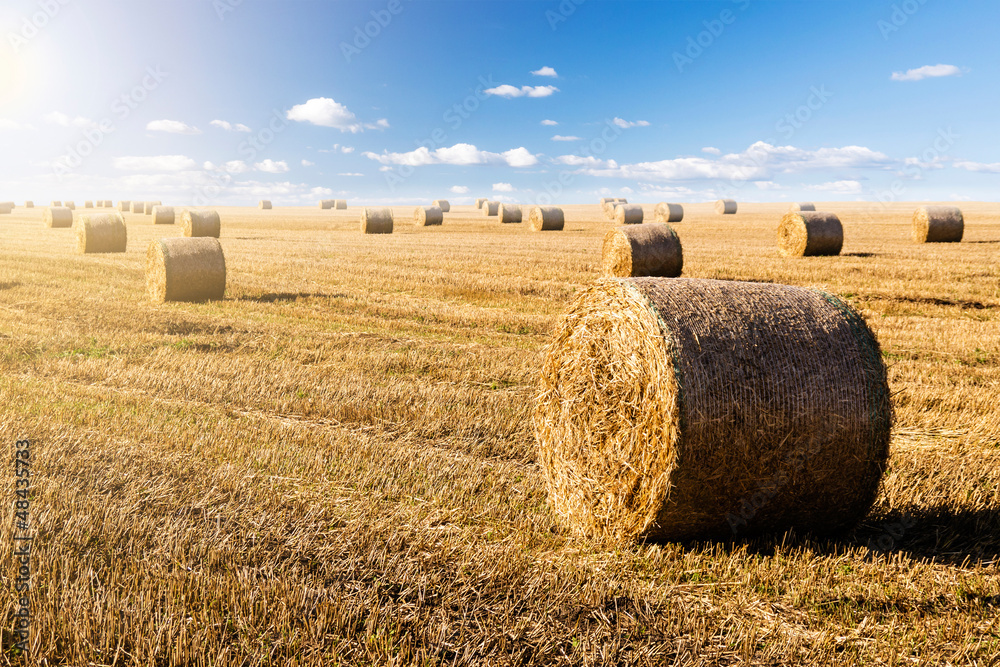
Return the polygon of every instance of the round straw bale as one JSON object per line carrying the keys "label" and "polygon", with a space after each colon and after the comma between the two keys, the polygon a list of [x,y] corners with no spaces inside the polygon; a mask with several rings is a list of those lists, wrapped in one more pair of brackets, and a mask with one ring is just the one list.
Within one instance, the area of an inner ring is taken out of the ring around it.
{"label": "round straw bale", "polygon": [[73,211],[65,207],[48,207],[43,214],[43,222],[47,228],[68,228],[73,226]]}
{"label": "round straw bale", "polygon": [[482,204],[482,209],[484,213],[484,216],[494,216],[498,215],[499,210],[500,202],[494,201],[487,201]]}
{"label": "round straw bale", "polygon": [[13,212],[14,207],[13,203],[7,202],[2,202],[0,205],[0,214],[9,214]]}
{"label": "round straw bale", "polygon": [[333,208],[335,201],[333,200],[319,200],[319,209],[328,209]]}
{"label": "round straw bale", "polygon": [[605,234],[602,247],[602,264],[604,274],[608,276],[625,277],[652,276],[657,277],[676,277],[682,274],[683,256],[681,243],[675,231],[666,223],[653,223],[634,227],[615,228]]}
{"label": "round straw bale", "polygon": [[185,237],[210,237],[219,238],[221,231],[221,220],[217,211],[209,209],[195,210],[188,209],[183,212],[181,220],[183,227],[183,233]]}
{"label": "round straw bale", "polygon": [[940,242],[961,242],[964,232],[964,218],[960,208],[951,206],[922,206],[916,210],[913,217],[912,232],[912,238],[917,243]]}
{"label": "round straw bale", "polygon": [[529,221],[532,231],[556,231],[563,230],[565,222],[565,218],[563,210],[557,207],[542,207],[536,206],[531,209],[529,216]]}
{"label": "round straw bale", "polygon": [[736,201],[731,199],[721,199],[716,202],[715,207],[716,213],[721,215],[726,214],[736,214],[738,206]]}
{"label": "round straw bale", "polygon": [[548,348],[534,420],[539,456],[554,511],[577,532],[612,540],[647,539],[686,540],[801,529],[827,533],[851,527],[869,511],[887,463],[892,413],[887,377],[878,342],[862,318],[848,304],[825,292],[800,287],[731,281],[653,278],[603,279],[585,290],[570,308]]}
{"label": "round straw bale", "polygon": [[272,205],[270,201],[268,200],[260,200],[259,205],[259,209],[264,210],[268,210],[272,209]]}
{"label": "round straw bale", "polygon": [[173,207],[158,206],[154,206],[152,210],[153,222],[155,224],[175,224],[175,212]]}
{"label": "round straw bale", "polygon": [[518,205],[500,203],[497,214],[501,223],[521,223],[523,219],[522,208]]}
{"label": "round straw bale", "polygon": [[131,204],[131,212],[133,213],[144,214],[145,210],[145,202],[133,201]]}
{"label": "round straw bale", "polygon": [[124,200],[120,200],[118,206],[119,211],[124,212],[129,212],[131,209],[131,202]]}
{"label": "round straw bale", "polygon": [[78,252],[83,254],[92,253],[117,253],[126,251],[127,239],[127,232],[123,216],[118,212],[111,213],[82,215],[75,226]]}
{"label": "round straw bale", "polygon": [[91,201],[85,201],[84,206],[84,208],[93,208],[93,202]]}
{"label": "round straw bale", "polygon": [[29,201],[31,200],[25,202],[25,208],[34,208],[34,204],[33,201]]}
{"label": "round straw bale", "polygon": [[226,264],[221,244],[217,238],[175,238],[153,240],[148,248],[146,269],[147,289],[152,301],[158,303],[169,301],[204,301],[224,298],[226,283]]}
{"label": "round straw bale", "polygon": [[362,211],[360,221],[360,227],[363,234],[389,234],[393,233],[393,215],[390,208],[371,208],[365,207]]}
{"label": "round straw bale", "polygon": [[599,199],[599,203],[602,207],[607,203],[614,201],[615,198],[607,197]]}
{"label": "round straw bale", "polygon": [[52,200],[51,207],[62,207],[62,202],[57,200],[53,201]]}
{"label": "round straw bale", "polygon": [[843,227],[837,215],[833,213],[808,211],[786,213],[781,219],[778,230],[778,249],[780,255],[788,257],[839,255],[843,245]]}
{"label": "round straw bale", "polygon": [[628,204],[618,204],[615,209],[615,221],[619,224],[640,224],[643,222],[644,214],[642,207],[640,205]]}
{"label": "round straw bale", "polygon": [[436,206],[425,207],[419,206],[415,208],[414,217],[414,223],[419,226],[425,226],[442,225],[443,221],[443,211]]}
{"label": "round straw bale", "polygon": [[485,198],[477,198],[475,201],[475,206],[477,209],[481,209],[484,203],[485,203],[489,200]]}
{"label": "round straw bale", "polygon": [[450,204],[448,200],[435,200],[432,205],[440,209],[444,213],[450,212]]}
{"label": "round straw bale", "polygon": [[810,212],[817,211],[814,203],[808,202],[801,202],[797,203],[790,204],[789,211],[792,212],[808,211]]}
{"label": "round straw bale", "polygon": [[679,204],[663,203],[659,203],[655,209],[655,221],[667,223],[680,222],[683,220],[684,212],[683,206]]}
{"label": "round straw bale", "polygon": [[334,208],[337,210],[344,210],[348,208],[346,200],[335,200]]}
{"label": "round straw bale", "polygon": [[64,202],[63,206],[70,209],[71,210],[75,210],[75,202],[71,201],[68,201]]}

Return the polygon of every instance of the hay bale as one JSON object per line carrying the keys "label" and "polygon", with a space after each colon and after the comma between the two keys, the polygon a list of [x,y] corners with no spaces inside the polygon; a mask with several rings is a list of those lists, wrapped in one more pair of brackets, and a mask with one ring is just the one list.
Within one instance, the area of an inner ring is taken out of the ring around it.
{"label": "hay bale", "polygon": [[417,206],[414,212],[414,223],[419,226],[443,225],[443,211],[436,206],[431,206],[427,207]]}
{"label": "hay bale", "polygon": [[487,201],[483,203],[481,208],[484,213],[484,216],[497,216],[499,211],[500,202],[494,201]]}
{"label": "hay bale", "polygon": [[183,233],[185,237],[210,237],[219,238],[221,231],[221,219],[216,210],[206,209],[196,210],[185,210],[182,216],[181,220],[183,227]]}
{"label": "hay bale", "polygon": [[34,204],[33,201],[29,201],[31,200],[25,202],[25,208],[34,208]]}
{"label": "hay bale", "polygon": [[529,222],[532,231],[558,231],[563,230],[565,222],[565,218],[563,210],[557,207],[539,207],[537,206],[532,208],[529,214]]}
{"label": "hay bale", "polygon": [[622,198],[608,198],[608,201],[601,205],[602,207],[606,218],[610,220],[614,220],[616,215],[616,207],[620,205],[627,205],[628,203],[626,199]]}
{"label": "hay bale", "polygon": [[120,200],[118,206],[118,210],[122,212],[129,212],[131,209],[131,202],[124,200]]}
{"label": "hay bale", "polygon": [[628,278],[601,280],[578,296],[548,347],[534,419],[540,461],[554,511],[577,532],[613,540],[651,539],[682,540],[785,531],[790,528],[828,533],[851,527],[870,510],[887,463],[892,413],[886,370],[876,338],[853,308],[833,295],[803,287],[715,280]]}
{"label": "hay bale", "polygon": [[725,215],[735,214],[737,211],[737,201],[730,199],[721,199],[716,202],[715,206],[716,214]]}
{"label": "hay bale", "polygon": [[921,206],[914,212],[912,227],[912,238],[917,243],[940,242],[961,242],[964,232],[964,218],[960,208],[951,206]]}
{"label": "hay bale", "polygon": [[450,212],[450,204],[448,200],[435,200],[432,205],[440,209],[444,213]]}
{"label": "hay bale", "polygon": [[791,212],[799,212],[803,211],[812,212],[816,211],[815,204],[810,202],[800,202],[798,203],[794,203],[790,205],[789,210]]}
{"label": "hay bale", "polygon": [[365,207],[362,211],[360,221],[360,228],[362,233],[367,234],[391,234],[393,231],[393,215],[390,208],[371,208]]}
{"label": "hay bale", "polygon": [[145,202],[133,201],[131,204],[131,212],[133,213],[144,214],[145,210]]}
{"label": "hay bale", "polygon": [[62,205],[66,208],[68,208],[71,210],[75,210],[75,202],[71,201],[67,201]]}
{"label": "hay bale", "polygon": [[260,210],[272,210],[272,205],[269,200],[260,200],[258,205]]}
{"label": "hay bale", "polygon": [[148,215],[152,215],[153,208],[157,206],[162,205],[162,202],[158,201],[152,201],[150,202],[145,202],[144,210],[144,214]]}
{"label": "hay bale", "polygon": [[156,303],[171,301],[187,301],[194,302],[220,299],[224,298],[226,283],[226,264],[221,244],[217,238],[167,238],[153,241],[148,248],[146,269],[147,289],[151,300]]}
{"label": "hay bale", "polygon": [[51,228],[68,228],[73,226],[73,211],[66,207],[48,207],[43,214],[43,222],[46,227]]}
{"label": "hay bale", "polygon": [[175,211],[173,207],[158,206],[154,206],[152,210],[153,224],[174,224],[176,219]]}
{"label": "hay bale", "polygon": [[681,222],[684,216],[684,210],[682,205],[662,202],[656,205],[654,212],[654,218],[656,222],[670,223]]}
{"label": "hay bale", "polygon": [[477,198],[475,201],[475,206],[477,209],[481,209],[483,205],[484,204],[489,200],[485,198]]}
{"label": "hay bale", "polygon": [[348,208],[346,200],[335,200],[334,209],[339,210],[344,210]]}
{"label": "hay bale", "polygon": [[0,202],[0,214],[9,214],[13,212],[14,207],[13,203],[9,202]]}
{"label": "hay bale", "polygon": [[85,201],[84,206],[84,208],[93,208],[93,202],[91,201]]}
{"label": "hay bale", "polygon": [[123,216],[118,212],[84,215],[80,217],[75,227],[77,239],[77,249],[81,254],[96,253],[122,253],[126,251],[127,239],[127,232]]}
{"label": "hay bale", "polygon": [[615,221],[619,224],[642,224],[644,217],[644,213],[641,205],[623,204],[618,204],[615,208]]}
{"label": "hay bale", "polygon": [[497,214],[500,222],[503,223],[521,223],[523,218],[522,208],[518,205],[500,203]]}
{"label": "hay bale", "polygon": [[626,277],[652,276],[657,277],[676,277],[682,274],[683,256],[681,243],[675,231],[666,223],[652,223],[635,227],[626,227],[610,230],[604,237],[602,248],[602,267],[605,276]]}
{"label": "hay bale", "polygon": [[602,207],[606,204],[615,200],[615,198],[607,197],[600,199],[599,203]]}
{"label": "hay bale", "polygon": [[56,201],[52,201],[50,206],[53,207],[61,207],[63,206],[61,201],[55,200]]}
{"label": "hay bale", "polygon": [[780,222],[778,232],[778,247],[780,255],[788,257],[839,255],[843,245],[843,227],[837,215],[833,213],[806,211],[785,213]]}
{"label": "hay bale", "polygon": [[319,200],[319,209],[332,209],[335,203],[335,200]]}

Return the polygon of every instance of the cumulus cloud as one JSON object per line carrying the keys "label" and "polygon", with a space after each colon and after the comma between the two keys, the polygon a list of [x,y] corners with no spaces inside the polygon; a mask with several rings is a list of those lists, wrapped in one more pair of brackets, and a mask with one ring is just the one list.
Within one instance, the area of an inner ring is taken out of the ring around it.
{"label": "cumulus cloud", "polygon": [[904,72],[893,72],[891,76],[891,80],[896,81],[919,81],[928,78],[955,76],[960,76],[963,70],[953,65],[939,64],[937,65],[930,65],[908,70]]}
{"label": "cumulus cloud", "polygon": [[833,193],[838,194],[861,194],[863,190],[862,185],[858,180],[841,180],[811,186],[807,186],[808,190]]}
{"label": "cumulus cloud", "polygon": [[353,172],[345,172],[344,173],[340,173],[336,174],[339,176],[346,177],[360,177],[365,175],[363,173]]}
{"label": "cumulus cloud", "polygon": [[78,116],[73,118],[63,113],[55,111],[45,115],[42,119],[49,123],[60,125],[66,127],[91,128],[97,125],[93,120]]}
{"label": "cumulus cloud", "polygon": [[523,86],[519,88],[515,86],[505,84],[492,88],[486,89],[484,92],[489,95],[493,95],[506,98],[531,97],[537,98],[550,96],[560,89],[550,85],[540,86]]}
{"label": "cumulus cloud", "polygon": [[420,166],[442,164],[462,166],[506,163],[513,167],[526,167],[538,164],[538,158],[522,147],[498,153],[479,150],[475,145],[462,143],[449,147],[442,147],[432,151],[425,146],[409,152],[401,153],[384,152],[380,154],[372,152],[363,152],[365,157],[385,165],[397,165]]}
{"label": "cumulus cloud", "polygon": [[347,107],[330,98],[321,97],[311,99],[304,103],[292,107],[286,115],[289,120],[300,122],[307,122],[318,126],[335,128],[343,132],[358,133],[368,129],[384,129],[390,127],[387,119],[381,119],[373,123],[363,123],[358,120],[354,113],[350,112]]}
{"label": "cumulus cloud", "polygon": [[281,173],[285,173],[289,171],[289,167],[286,161],[274,161],[270,159],[266,159],[253,165],[257,171],[276,174]]}
{"label": "cumulus cloud", "polygon": [[114,158],[112,164],[117,169],[125,171],[160,172],[178,172],[193,169],[198,165],[193,159],[182,155],[167,155],[163,156],[130,156]]}
{"label": "cumulus cloud", "polygon": [[646,127],[650,126],[650,122],[643,120],[635,121],[633,122],[625,120],[619,117],[615,117],[612,121],[614,124],[623,129],[627,129],[635,127]]}
{"label": "cumulus cloud", "polygon": [[531,72],[532,75],[550,77],[555,78],[559,77],[555,69],[549,66],[545,66],[537,70]]}
{"label": "cumulus cloud", "polygon": [[560,141],[565,142],[580,141],[582,138],[575,136],[571,136],[555,135],[550,139],[553,141]]}
{"label": "cumulus cloud", "polygon": [[307,167],[315,166],[315,163],[311,161],[304,159],[301,162],[302,166]]}
{"label": "cumulus cloud", "polygon": [[201,134],[200,130],[181,121],[169,120],[155,120],[148,123],[146,129],[150,131],[154,131],[186,135],[196,135]]}
{"label": "cumulus cloud", "polygon": [[722,151],[718,148],[709,146],[710,147],[704,147],[700,150],[704,153],[712,155],[717,155],[715,156],[721,155]]}
{"label": "cumulus cloud", "polygon": [[1000,173],[1000,163],[985,163],[964,160],[954,162],[953,165],[956,168],[972,172],[983,173]]}
{"label": "cumulus cloud", "polygon": [[246,133],[252,132],[251,128],[243,124],[237,123],[238,124],[233,124],[227,121],[217,119],[210,122],[210,125],[227,131],[248,132]]}
{"label": "cumulus cloud", "polygon": [[546,126],[557,126],[559,123],[556,121],[548,119],[546,119],[541,121],[541,125]]}
{"label": "cumulus cloud", "polygon": [[492,185],[492,190],[495,192],[513,192],[514,190],[512,184],[508,183],[500,182]]}
{"label": "cumulus cloud", "polygon": [[452,186],[449,191],[455,194],[466,194],[471,190],[465,186]]}
{"label": "cumulus cloud", "polygon": [[354,152],[355,148],[348,146],[343,146],[339,144],[334,144],[332,149],[319,149],[319,153],[334,153],[339,152],[345,154],[349,154]]}

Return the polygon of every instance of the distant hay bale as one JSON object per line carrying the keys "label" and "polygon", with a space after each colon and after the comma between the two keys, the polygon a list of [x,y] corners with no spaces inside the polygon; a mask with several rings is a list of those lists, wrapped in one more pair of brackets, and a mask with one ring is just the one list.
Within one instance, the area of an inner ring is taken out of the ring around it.
{"label": "distant hay bale", "polygon": [[94,206],[92,201],[85,201],[84,204],[84,208],[93,208]]}
{"label": "distant hay bale", "polygon": [[152,210],[153,224],[174,224],[176,219],[175,212],[173,207],[158,206],[154,206]]}
{"label": "distant hay bale", "polygon": [[105,200],[104,204],[106,208],[113,208],[114,206],[113,201],[111,200]]}
{"label": "distant hay bale", "polygon": [[683,266],[683,255],[681,243],[675,231],[666,223],[653,223],[639,226],[613,229],[605,234],[602,247],[602,267],[604,275],[618,277],[676,277],[681,275]]}
{"label": "distant hay bale", "polygon": [[798,212],[803,211],[812,212],[816,211],[815,204],[810,202],[800,202],[791,204],[789,210],[791,212]]}
{"label": "distant hay bale", "polygon": [[151,215],[153,210],[156,206],[162,205],[162,201],[151,201],[149,202],[145,202],[144,210],[144,214]]}
{"label": "distant hay bale", "polygon": [[615,221],[619,224],[642,224],[644,217],[643,208],[639,205],[629,204],[618,204],[615,209]]}
{"label": "distant hay bale", "polygon": [[13,212],[14,207],[13,203],[9,202],[0,202],[0,214],[9,214]]}
{"label": "distant hay bale", "polygon": [[272,209],[271,201],[267,200],[260,200],[258,205],[260,210],[268,210]]}
{"label": "distant hay bale", "polygon": [[347,201],[345,200],[335,200],[334,209],[339,210],[344,210],[348,208]]}
{"label": "distant hay bale", "polygon": [[33,201],[29,201],[31,200],[25,202],[25,208],[34,208],[34,204]]}
{"label": "distant hay bale", "polygon": [[221,220],[217,211],[210,209],[190,209],[183,212],[181,220],[183,228],[183,235],[186,237],[210,237],[219,238],[221,231]]}
{"label": "distant hay bale", "polygon": [[63,203],[64,208],[68,208],[71,210],[75,210],[75,202],[71,201],[67,201]]}
{"label": "distant hay bale", "polygon": [[51,202],[51,207],[62,207],[63,205],[61,201],[56,200]]}
{"label": "distant hay bale", "polygon": [[577,533],[612,541],[724,538],[797,530],[831,533],[854,526],[871,508],[887,465],[892,417],[890,393],[879,344],[863,319],[845,301],[818,290],[783,285],[714,280],[628,278],[602,279],[582,292],[559,325],[548,348],[533,420],[540,462],[555,513]]}
{"label": "distant hay bale", "polygon": [[131,212],[133,213],[144,214],[145,210],[145,202],[133,201],[131,204]]}
{"label": "distant hay bale", "polygon": [[780,255],[788,257],[839,255],[843,245],[843,227],[837,215],[833,213],[809,211],[787,212],[780,221],[778,232],[778,247]]}
{"label": "distant hay bale", "polygon": [[475,206],[477,209],[481,209],[483,205],[484,204],[489,200],[485,198],[477,198],[475,201]]}
{"label": "distant hay bale", "polygon": [[422,207],[424,206],[417,206],[414,212],[414,223],[419,226],[431,226],[443,224],[443,211],[436,206]]}
{"label": "distant hay bale", "polygon": [[500,203],[497,213],[500,223],[521,223],[523,219],[523,215],[521,207],[518,205]]}
{"label": "distant hay bale", "polygon": [[622,198],[608,198],[608,201],[602,204],[602,209],[607,219],[614,220],[616,216],[616,207],[620,205],[627,205],[628,203],[626,199]]}
{"label": "distant hay bale", "polygon": [[80,217],[75,226],[78,252],[82,254],[97,253],[122,253],[126,251],[127,241],[127,232],[123,216],[118,212],[84,215]]}
{"label": "distant hay bale", "polygon": [[718,215],[727,215],[736,214],[738,206],[736,201],[731,199],[719,199],[715,205],[715,210]]}
{"label": "distant hay bale", "polygon": [[389,234],[393,233],[393,216],[391,208],[373,208],[365,207],[362,211],[360,219],[360,228],[363,234]]}
{"label": "distant hay bale", "polygon": [[194,302],[224,299],[226,283],[226,266],[222,246],[217,238],[169,238],[152,241],[147,251],[146,277],[148,294],[153,302],[182,301]]}
{"label": "distant hay bale", "polygon": [[66,207],[48,207],[43,214],[43,222],[46,227],[53,228],[68,228],[73,226],[73,211]]}
{"label": "distant hay bale", "polygon": [[329,209],[333,208],[335,204],[335,200],[319,200],[319,209]]}
{"label": "distant hay bale", "polygon": [[607,203],[612,202],[616,199],[614,198],[607,197],[599,199],[599,203],[602,207]]}
{"label": "distant hay bale", "polygon": [[432,205],[440,209],[444,213],[450,212],[450,204],[448,200],[435,200]]}
{"label": "distant hay bale", "polygon": [[131,212],[131,202],[124,200],[120,200],[118,206],[119,211],[124,212]]}
{"label": "distant hay bale", "polygon": [[482,209],[484,213],[484,216],[497,216],[499,211],[500,202],[494,201],[487,201],[482,204]]}
{"label": "distant hay bale", "polygon": [[684,216],[684,210],[682,205],[662,202],[657,205],[654,212],[654,218],[656,222],[670,223],[681,222]]}
{"label": "distant hay bale", "polygon": [[914,212],[912,227],[912,239],[918,243],[943,242],[961,242],[964,232],[964,218],[962,212],[958,207],[948,206],[921,206]]}
{"label": "distant hay bale", "polygon": [[529,223],[532,231],[558,231],[563,230],[565,223],[565,218],[563,210],[557,207],[542,207],[536,206],[531,209],[529,216]]}

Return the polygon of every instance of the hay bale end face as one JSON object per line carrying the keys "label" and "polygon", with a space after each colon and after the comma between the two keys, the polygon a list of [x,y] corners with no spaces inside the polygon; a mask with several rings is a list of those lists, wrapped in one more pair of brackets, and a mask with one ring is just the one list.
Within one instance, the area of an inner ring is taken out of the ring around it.
{"label": "hay bale end face", "polygon": [[450,204],[448,200],[435,200],[432,204],[433,206],[438,208],[444,213],[450,212]]}
{"label": "hay bale end face", "polygon": [[499,211],[500,203],[496,201],[487,201],[483,203],[482,208],[484,216],[497,216]]}
{"label": "hay bale end face", "polygon": [[221,220],[219,214],[214,210],[204,209],[202,210],[185,210],[182,216],[183,233],[185,237],[210,237],[219,238],[221,231]]}
{"label": "hay bale end face", "polygon": [[948,206],[921,206],[914,212],[912,227],[912,239],[918,243],[945,242],[960,242],[964,234],[964,218],[962,212],[958,207]]}
{"label": "hay bale end face", "polygon": [[435,206],[426,207],[418,206],[414,212],[414,223],[418,226],[434,226],[443,224],[443,211],[439,208]]}
{"label": "hay bale end face", "polygon": [[565,218],[563,210],[557,207],[540,207],[536,206],[531,209],[529,216],[529,223],[532,231],[560,231],[564,229],[565,222]]}
{"label": "hay bale end face", "polygon": [[154,206],[152,210],[153,222],[155,224],[174,224],[176,219],[175,212],[173,207],[158,206]]}
{"label": "hay bale end face", "polygon": [[654,213],[654,218],[656,222],[669,223],[682,222],[684,215],[684,210],[682,205],[678,204],[664,203],[657,204]]}
{"label": "hay bale end face", "polygon": [[681,243],[675,231],[666,223],[654,223],[635,227],[625,227],[611,230],[605,235],[602,246],[602,266],[604,275],[618,277],[637,277],[642,276],[665,277],[676,277],[681,275],[683,266],[683,256]]}
{"label": "hay bale end face", "polygon": [[815,204],[810,202],[798,202],[790,205],[789,212],[799,212],[803,211],[812,212],[816,211]]}
{"label": "hay bale end face", "polygon": [[223,299],[225,294],[226,278],[226,266],[222,246],[217,238],[167,238],[153,241],[148,248],[146,269],[147,289],[151,300],[155,303],[174,301],[196,302]]}
{"label": "hay bale end face", "polygon": [[126,251],[127,241],[127,232],[125,223],[121,214],[117,212],[111,213],[82,215],[75,226],[78,252],[82,254],[97,253],[122,253]]}
{"label": "hay bale end face", "polygon": [[807,211],[785,213],[780,222],[778,232],[778,247],[780,255],[788,257],[819,256],[839,255],[843,245],[843,227],[837,215],[832,213]]}
{"label": "hay bale end face", "polygon": [[736,214],[738,206],[736,201],[731,199],[721,199],[716,202],[715,207],[716,213],[720,215],[729,215]]}
{"label": "hay bale end face", "polygon": [[485,198],[477,198],[475,201],[475,206],[477,209],[481,209],[486,202],[489,200]]}
{"label": "hay bale end face", "polygon": [[650,278],[603,279],[580,294],[558,327],[547,352],[534,419],[539,459],[556,514],[578,533],[614,541],[651,539],[684,540],[785,532],[789,528],[829,534],[852,526],[870,510],[886,467],[892,418],[889,387],[878,343],[862,318],[846,303],[827,293],[800,287],[730,281]]}
{"label": "hay bale end face", "polygon": [[644,213],[641,205],[627,204],[618,204],[615,208],[615,214],[614,219],[619,224],[642,224],[644,217]]}
{"label": "hay bale end face", "polygon": [[47,228],[69,228],[73,226],[73,211],[65,207],[52,207],[45,209],[43,215],[43,222]]}
{"label": "hay bale end face", "polygon": [[521,223],[523,219],[523,215],[521,207],[518,205],[500,203],[497,213],[500,223]]}
{"label": "hay bale end face", "polygon": [[260,210],[268,210],[272,209],[272,205],[270,201],[268,200],[261,200],[258,205]]}
{"label": "hay bale end face", "polygon": [[390,208],[369,208],[367,207],[362,210],[360,221],[361,232],[365,234],[389,234],[393,233],[393,215]]}

